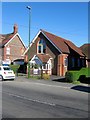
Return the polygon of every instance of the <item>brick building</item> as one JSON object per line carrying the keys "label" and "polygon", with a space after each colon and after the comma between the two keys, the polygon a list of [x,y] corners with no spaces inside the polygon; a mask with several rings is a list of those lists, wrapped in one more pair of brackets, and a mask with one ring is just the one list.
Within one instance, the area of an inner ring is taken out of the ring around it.
{"label": "brick building", "polygon": [[83,45],[79,48],[82,50],[86,57],[86,66],[90,68],[90,52],[89,54],[90,48],[90,43],[87,43]]}
{"label": "brick building", "polygon": [[53,34],[43,30],[40,30],[32,41],[32,43],[30,45],[30,51],[28,47],[24,53],[25,58],[25,62],[28,62],[28,58],[31,64],[42,65],[42,70],[43,68],[44,72],[46,72],[51,75],[51,74],[55,75],[64,76],[66,71],[69,70],[76,70],[86,66],[85,59],[85,55],[83,54],[81,49],[76,46],[70,41],[63,38],[57,36]]}
{"label": "brick building", "polygon": [[13,28],[13,32],[8,34],[0,34],[0,61],[4,64],[11,64],[13,62],[14,64],[15,61],[20,62],[21,62],[25,59],[24,58],[22,55],[25,51],[26,49],[24,44],[18,32],[18,26],[15,24]]}

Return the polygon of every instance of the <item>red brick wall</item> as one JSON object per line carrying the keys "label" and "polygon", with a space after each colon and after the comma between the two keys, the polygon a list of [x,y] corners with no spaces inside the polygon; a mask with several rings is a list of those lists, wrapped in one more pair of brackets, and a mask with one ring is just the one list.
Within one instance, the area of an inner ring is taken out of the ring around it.
{"label": "red brick wall", "polygon": [[24,57],[25,62],[28,62],[28,56],[29,54],[29,59],[30,59],[35,55],[37,54],[37,42],[41,39],[39,37],[34,41],[36,42],[31,44],[33,45],[30,47],[30,51],[29,52],[27,51]]}
{"label": "red brick wall", "polygon": [[[4,49],[4,60],[5,60],[9,58],[12,62],[13,61],[17,59],[21,59],[25,57],[22,57],[23,52],[24,54],[25,48],[20,40],[18,36],[16,36]],[[6,48],[9,47],[10,49],[10,55],[7,55],[6,52]]]}
{"label": "red brick wall", "polygon": [[[40,39],[44,39],[46,43],[46,54],[48,54],[53,58],[52,61],[52,65],[53,63],[52,68],[53,66],[52,70],[52,74],[57,75],[57,65],[58,59],[57,58],[59,57],[57,57],[60,53],[59,54],[58,50],[46,39],[41,33],[35,41],[35,44],[34,42],[30,48],[30,56],[29,54],[30,58],[31,59],[36,53],[37,55],[37,44]],[[25,56],[25,61],[26,63],[28,59],[27,55],[28,57],[28,51]]]}
{"label": "red brick wall", "polygon": [[[60,52],[58,52],[56,48],[41,34],[39,36],[35,41],[35,44],[34,42],[30,48],[30,58],[32,58],[36,53],[37,55],[37,43],[40,39],[44,39],[46,42],[46,54],[48,54],[53,58],[52,61],[52,74],[57,75],[64,76],[66,71],[67,71],[67,67],[63,66],[65,65],[64,61],[65,63],[64,59],[69,55],[65,54],[60,54]],[[28,61],[28,56],[27,58],[28,54],[28,51],[25,56],[25,61]]]}
{"label": "red brick wall", "polygon": [[57,69],[57,74],[60,76],[64,76],[66,71],[67,71],[67,67],[65,65],[65,58],[69,55],[65,54],[62,54],[58,56],[58,60]]}

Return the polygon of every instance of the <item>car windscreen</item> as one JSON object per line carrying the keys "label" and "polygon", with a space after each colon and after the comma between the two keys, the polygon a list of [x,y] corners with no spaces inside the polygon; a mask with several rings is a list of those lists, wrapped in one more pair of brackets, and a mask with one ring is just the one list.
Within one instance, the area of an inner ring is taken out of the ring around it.
{"label": "car windscreen", "polygon": [[7,67],[3,67],[4,70],[11,70],[11,68]]}

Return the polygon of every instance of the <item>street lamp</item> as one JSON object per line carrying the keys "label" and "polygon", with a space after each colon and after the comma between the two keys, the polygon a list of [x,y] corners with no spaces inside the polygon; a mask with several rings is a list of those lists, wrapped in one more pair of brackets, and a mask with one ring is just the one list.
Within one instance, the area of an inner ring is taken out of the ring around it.
{"label": "street lamp", "polygon": [[30,65],[29,61],[30,55],[30,27],[31,15],[31,7],[29,6],[25,7],[29,10],[29,39],[28,43],[29,41],[28,52],[28,78],[30,78]]}

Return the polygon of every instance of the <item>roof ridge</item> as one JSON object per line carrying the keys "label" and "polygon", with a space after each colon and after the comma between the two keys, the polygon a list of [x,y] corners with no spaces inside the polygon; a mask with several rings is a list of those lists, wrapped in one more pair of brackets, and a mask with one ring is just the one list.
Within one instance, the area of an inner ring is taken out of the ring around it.
{"label": "roof ridge", "polygon": [[2,34],[0,34],[0,35],[4,35],[4,36],[12,34],[14,34],[13,31],[12,33]]}
{"label": "roof ridge", "polygon": [[[77,52],[78,54],[83,55],[83,53],[82,50],[78,47],[71,41],[70,40],[67,40],[67,42],[65,41],[65,44],[67,44],[70,48]],[[69,43],[72,44],[73,46],[69,45]],[[68,44],[67,42],[69,42]],[[74,47],[73,46],[74,46]],[[75,48],[74,48],[75,47]]]}
{"label": "roof ridge", "polygon": [[4,45],[8,43],[10,39],[14,37],[16,33],[10,33],[8,34],[3,34],[2,37],[3,38],[2,41],[2,45]]}
{"label": "roof ridge", "polygon": [[90,43],[86,43],[80,46],[81,47],[86,45],[90,45]]}
{"label": "roof ridge", "polygon": [[46,32],[50,34],[63,40],[67,40],[66,39],[57,35],[55,35],[55,34],[42,29],[39,29],[43,32]]}

